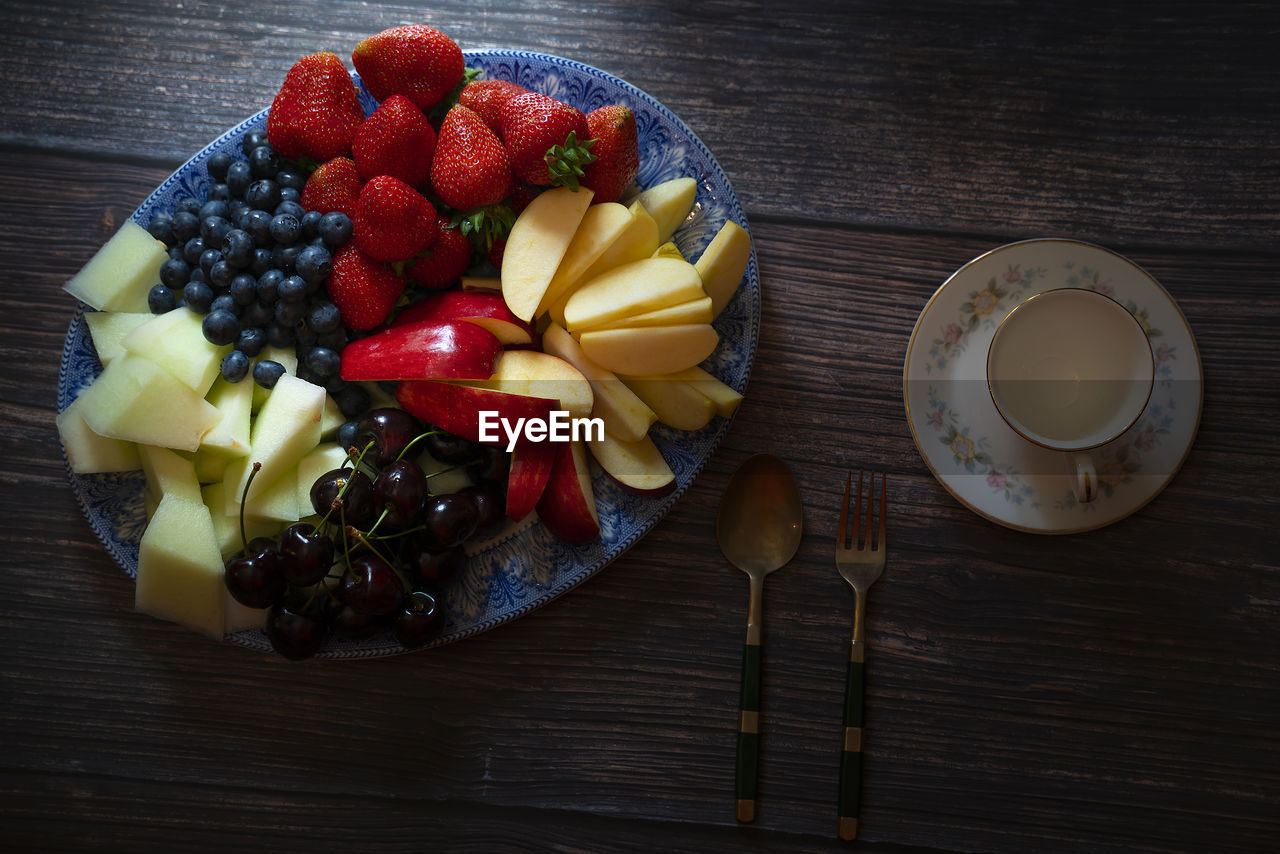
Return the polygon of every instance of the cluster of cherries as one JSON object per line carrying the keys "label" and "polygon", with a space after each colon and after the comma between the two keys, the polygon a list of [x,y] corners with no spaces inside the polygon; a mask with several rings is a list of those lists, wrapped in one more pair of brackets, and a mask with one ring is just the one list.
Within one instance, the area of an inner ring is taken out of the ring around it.
{"label": "cluster of cherries", "polygon": [[[235,600],[251,608],[270,608],[265,629],[274,649],[291,660],[314,656],[331,635],[358,642],[388,630],[401,647],[420,648],[440,636],[447,620],[441,595],[466,567],[465,542],[473,536],[495,533],[504,523],[509,458],[501,449],[480,445],[424,424],[412,414],[393,407],[370,410],[349,429],[343,445],[350,450],[344,465],[317,478],[310,492],[312,508],[320,518],[317,523],[300,521],[287,527],[277,538],[255,537],[225,563],[224,581]],[[459,467],[466,467],[472,483],[456,492],[434,493],[429,486],[431,477]],[[427,473],[418,461],[423,451],[447,468]]]}

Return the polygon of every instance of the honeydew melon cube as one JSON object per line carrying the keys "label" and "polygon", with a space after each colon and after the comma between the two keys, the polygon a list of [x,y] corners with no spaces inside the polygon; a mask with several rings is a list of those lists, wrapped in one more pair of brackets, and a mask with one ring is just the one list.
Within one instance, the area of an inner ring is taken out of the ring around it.
{"label": "honeydew melon cube", "polygon": [[237,458],[226,455],[219,450],[202,448],[190,456],[194,466],[197,479],[202,485],[221,481],[225,477],[225,473],[232,460]]}
{"label": "honeydew melon cube", "polygon": [[[250,518],[278,523],[290,523],[296,521],[302,511],[297,500],[297,469],[295,465],[291,471],[287,471],[259,490],[256,478],[243,507],[246,519]],[[231,483],[240,481],[242,467],[248,464],[248,458],[239,458],[228,466],[223,488],[229,490]]]}
{"label": "honeydew melon cube", "polygon": [[138,611],[178,623],[214,638],[222,639],[225,623],[225,587],[223,579],[223,560],[217,544],[210,512],[202,501],[193,501],[176,494],[168,494],[161,499],[140,541],[135,591],[135,607]]}
{"label": "honeydew melon cube", "polygon": [[678,228],[687,220],[693,209],[696,199],[697,184],[694,178],[684,177],[666,181],[642,191],[634,200],[643,206],[654,219],[658,227],[659,243],[667,242]]}
{"label": "honeydew melon cube", "polygon": [[169,449],[157,446],[144,445],[139,447],[139,451],[148,491],[157,501],[167,495],[174,495],[189,501],[202,501],[201,492],[194,465],[192,461]]}
{"label": "honeydew melon cube", "polygon": [[81,398],[77,398],[62,412],[57,415],[56,424],[68,462],[72,471],[78,474],[133,471],[142,468],[136,443],[103,437],[89,428],[81,413]]}
{"label": "honeydew melon cube", "polygon": [[228,458],[248,455],[250,448],[254,384],[249,378],[234,384],[219,376],[215,380],[206,398],[219,412],[222,418],[202,437],[201,450],[221,453]]}
{"label": "honeydew melon cube", "polygon": [[276,537],[282,527],[279,521],[246,516],[244,520],[244,538],[242,538],[239,513],[231,514],[226,513],[225,484],[221,481],[204,485],[201,490],[202,501],[209,508],[217,545],[220,553],[224,561],[242,549],[246,541],[259,537]]}
{"label": "honeydew melon cube", "polygon": [[[227,482],[229,504],[239,505],[255,461],[261,464],[261,469],[254,477],[249,496],[261,494],[274,485],[279,478],[294,471],[300,460],[320,443],[321,423],[326,392],[323,388],[291,375],[284,375],[279,380],[258,413],[252,425],[250,454],[229,466]],[[230,478],[235,471],[235,482]]]}
{"label": "honeydew melon cube", "polygon": [[124,349],[136,355],[143,356],[162,366],[199,395],[205,397],[219,374],[221,361],[232,345],[214,345],[203,336],[201,316],[183,306],[154,317],[138,327],[122,341]]}
{"label": "honeydew melon cube", "polygon": [[83,318],[100,361],[104,366],[124,351],[123,340],[136,328],[155,317],[149,313],[94,311],[85,313]]}
{"label": "honeydew melon cube", "polygon": [[164,244],[152,236],[141,226],[129,219],[63,287],[66,291],[94,309],[118,312],[147,313],[148,309],[147,295],[151,287],[159,282],[159,270],[168,257]]}
{"label": "honeydew melon cube", "polygon": [[172,374],[149,359],[127,352],[107,364],[102,374],[81,394],[81,413],[88,427],[100,436],[187,451],[196,451],[204,434],[221,418],[218,410]]}
{"label": "honeydew melon cube", "polygon": [[331,396],[326,395],[321,417],[321,439],[334,439],[339,428],[348,420],[339,407],[336,401]]}
{"label": "honeydew melon cube", "polygon": [[302,458],[298,465],[296,483],[296,500],[301,514],[311,514],[314,510],[310,496],[312,486],[323,475],[330,471],[342,467],[348,453],[334,442],[324,442]]}

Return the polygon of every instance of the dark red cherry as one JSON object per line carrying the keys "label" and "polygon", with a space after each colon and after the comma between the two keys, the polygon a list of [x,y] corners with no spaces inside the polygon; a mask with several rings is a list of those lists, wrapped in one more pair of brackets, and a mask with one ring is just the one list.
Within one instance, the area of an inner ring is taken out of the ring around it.
{"label": "dark red cherry", "polygon": [[334,561],[334,548],[330,537],[317,531],[310,523],[298,522],[287,527],[280,537],[279,546],[285,580],[297,586],[309,586],[318,582],[328,575]]}
{"label": "dark red cherry", "polygon": [[455,546],[438,551],[422,550],[412,559],[411,566],[414,577],[420,584],[436,590],[440,590],[449,586],[461,575],[467,564],[467,556],[462,546]]}
{"label": "dark red cherry", "polygon": [[276,603],[284,593],[286,588],[283,560],[271,540],[260,538],[249,542],[245,549],[232,556],[224,565],[224,583],[229,593],[240,603],[251,608],[266,608]]}
{"label": "dark red cherry", "polygon": [[435,595],[427,591],[419,590],[405,595],[399,609],[394,615],[391,625],[393,635],[402,646],[411,649],[421,647],[441,636],[444,627],[445,619],[443,607]]}
{"label": "dark red cherry", "polygon": [[453,434],[440,430],[433,430],[427,434],[424,440],[427,452],[436,460],[449,465],[460,465],[470,463],[478,457],[480,446],[468,440]]}
{"label": "dark red cherry", "polygon": [[[376,517],[372,481],[364,472],[345,467],[331,471],[318,478],[311,488],[310,495],[313,511],[322,516],[328,514],[332,521],[366,530]],[[341,499],[341,512],[330,512],[334,501]]]}
{"label": "dark red cherry", "polygon": [[404,410],[392,407],[373,409],[357,422],[355,445],[358,453],[371,444],[363,459],[377,469],[399,458],[407,447],[424,432],[424,425],[419,419]]}
{"label": "dark red cherry", "polygon": [[442,549],[459,545],[469,538],[475,531],[479,520],[479,511],[474,500],[469,496],[458,493],[447,493],[432,496],[427,499],[423,519],[424,528],[434,549]]}
{"label": "dark red cherry", "polygon": [[385,560],[373,553],[363,553],[352,558],[338,585],[338,594],[341,600],[358,614],[376,616],[390,613],[398,606],[405,593],[404,585],[399,575]]}
{"label": "dark red cherry", "polygon": [[410,459],[402,459],[385,465],[374,481],[374,503],[379,513],[385,511],[385,515],[377,530],[401,531],[418,524],[424,509],[428,488],[427,478],[417,463]]}
{"label": "dark red cherry", "polygon": [[326,623],[320,608],[313,604],[307,609],[297,602],[283,601],[273,606],[268,616],[266,630],[273,648],[282,655],[292,660],[299,660],[311,657],[322,648],[328,636]]}

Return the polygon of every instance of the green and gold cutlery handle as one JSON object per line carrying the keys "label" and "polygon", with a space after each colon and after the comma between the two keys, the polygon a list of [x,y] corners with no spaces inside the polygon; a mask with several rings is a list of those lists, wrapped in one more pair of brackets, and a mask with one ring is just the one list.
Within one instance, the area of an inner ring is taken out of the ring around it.
{"label": "green and gold cutlery handle", "polygon": [[760,749],[759,718],[761,699],[762,646],[749,641],[743,646],[735,788],[737,820],[741,822],[752,822],[755,816]]}
{"label": "green and gold cutlery handle", "polygon": [[864,716],[864,644],[856,639],[851,645],[846,678],[838,794],[839,838],[843,840],[856,839],[860,805]]}

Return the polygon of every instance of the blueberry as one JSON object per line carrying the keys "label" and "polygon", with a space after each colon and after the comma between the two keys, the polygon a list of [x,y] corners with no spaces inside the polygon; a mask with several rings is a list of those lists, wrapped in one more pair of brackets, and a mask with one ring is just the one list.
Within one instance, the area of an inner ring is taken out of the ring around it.
{"label": "blueberry", "polygon": [[235,345],[236,349],[250,357],[255,357],[265,348],[267,341],[266,333],[260,327],[249,327],[241,329]]}
{"label": "blueberry", "polygon": [[319,235],[319,228],[323,215],[318,211],[307,211],[301,216],[300,221],[303,237],[309,240],[315,240]]}
{"label": "blueberry", "polygon": [[268,143],[263,143],[247,153],[252,176],[256,178],[273,178],[280,169],[281,159]]}
{"label": "blueberry", "polygon": [[235,161],[229,168],[227,178],[227,185],[233,198],[243,198],[245,191],[252,180],[251,170],[247,161]]}
{"label": "blueberry", "polygon": [[247,327],[259,327],[264,328],[273,323],[275,318],[274,305],[265,305],[255,300],[255,301],[243,307],[240,314],[242,326]]}
{"label": "blueberry", "polygon": [[174,246],[166,250],[166,254],[169,259],[176,259],[180,260],[183,259],[183,250],[181,246]]}
{"label": "blueberry", "polygon": [[286,202],[295,203],[300,205],[301,191],[292,187],[281,187],[280,192],[281,203]]}
{"label": "blueberry", "polygon": [[299,170],[286,167],[282,167],[274,177],[277,183],[283,188],[289,188],[301,191],[305,186],[307,177],[306,174]]}
{"label": "blueberry", "polygon": [[312,305],[308,314],[308,327],[320,335],[332,332],[340,328],[341,322],[341,315],[336,305],[326,300],[321,300]]}
{"label": "blueberry", "polygon": [[192,266],[199,265],[201,257],[206,248],[203,238],[197,234],[186,241],[183,250],[184,259]]}
{"label": "blueberry", "polygon": [[216,289],[221,291],[226,290],[237,273],[237,269],[224,257],[219,256],[207,272],[209,283]]}
{"label": "blueberry", "polygon": [[281,348],[287,348],[293,346],[295,342],[294,331],[292,326],[282,326],[274,322],[274,315],[273,322],[267,329],[267,334],[268,344],[274,347]]}
{"label": "blueberry", "polygon": [[295,268],[298,275],[310,284],[317,284],[328,277],[332,269],[332,257],[329,251],[322,246],[309,245],[302,249],[295,260]]}
{"label": "blueberry", "polygon": [[278,290],[285,277],[280,270],[273,268],[259,276],[256,285],[259,303],[270,306],[278,300]]}
{"label": "blueberry", "polygon": [[296,202],[291,202],[281,201],[271,213],[274,217],[283,214],[290,216],[297,220],[299,225],[302,225],[302,218],[307,215],[307,209]]}
{"label": "blueberry", "polygon": [[189,276],[188,283],[193,282],[208,283],[208,277],[204,270],[200,266],[195,266],[191,271]]}
{"label": "blueberry", "polygon": [[196,214],[186,211],[177,211],[173,216],[173,228],[175,243],[183,245],[199,234],[200,226],[200,221]]}
{"label": "blueberry", "polygon": [[301,235],[301,225],[298,218],[290,214],[280,214],[273,217],[269,225],[270,234],[277,243],[285,246],[289,246],[295,243]]}
{"label": "blueberry", "polygon": [[177,300],[176,296],[172,290],[163,284],[157,284],[152,287],[148,293],[148,308],[154,314],[163,314],[175,308]]}
{"label": "blueberry", "polygon": [[196,281],[188,283],[183,290],[183,300],[189,309],[199,314],[206,314],[209,310],[214,297],[212,289],[207,283]]}
{"label": "blueberry", "polygon": [[303,318],[305,311],[304,305],[299,302],[287,302],[282,300],[275,305],[275,317],[276,323],[283,327],[296,327]]}
{"label": "blueberry", "polygon": [[246,133],[242,141],[242,151],[247,155],[255,148],[268,143],[268,136],[266,130],[254,130]]}
{"label": "blueberry", "polygon": [[348,449],[355,445],[358,435],[358,421],[354,420],[348,420],[341,425],[337,431],[336,440],[341,448]]}
{"label": "blueberry", "polygon": [[293,275],[296,269],[295,265],[297,257],[304,247],[298,243],[290,246],[283,246],[279,245],[274,248],[272,261],[274,266],[278,268],[287,275]]}
{"label": "blueberry", "polygon": [[175,211],[183,211],[197,215],[203,203],[204,202],[192,196],[185,196],[180,199],[175,207]]}
{"label": "blueberry", "polygon": [[352,383],[347,385],[334,395],[335,402],[344,416],[348,418],[358,418],[366,412],[370,404],[370,398],[368,392],[358,384]]}
{"label": "blueberry", "polygon": [[166,285],[176,291],[183,287],[191,277],[191,265],[180,258],[171,258],[160,265],[160,284]]}
{"label": "blueberry", "polygon": [[271,234],[270,227],[272,215],[265,211],[251,209],[246,212],[239,226],[252,237],[255,248],[268,248],[272,246],[274,239]]}
{"label": "blueberry", "polygon": [[233,222],[237,222],[243,214],[253,208],[240,198],[233,198],[228,203],[228,219]]}
{"label": "blueberry", "polygon": [[340,370],[340,355],[336,352],[324,347],[314,347],[307,353],[305,363],[309,370],[322,378],[326,378],[338,375]]}
{"label": "blueberry", "polygon": [[222,259],[222,254],[218,249],[210,248],[206,248],[201,254],[199,260],[199,268],[207,275],[215,263]]}
{"label": "blueberry", "polygon": [[299,303],[305,298],[308,288],[307,282],[299,276],[291,275],[282,280],[278,288],[278,297],[281,302],[292,303]]}
{"label": "blueberry", "polygon": [[300,361],[305,359],[306,353],[316,342],[318,337],[315,332],[308,327],[305,322],[305,310],[304,312],[304,319],[298,323],[295,329],[295,338]]}
{"label": "blueberry", "polygon": [[202,331],[206,339],[211,343],[218,346],[230,344],[236,340],[239,334],[239,322],[235,315],[225,309],[219,308],[210,311],[204,318],[202,322]]}
{"label": "blueberry", "polygon": [[210,187],[206,195],[206,201],[212,201],[229,202],[231,199],[231,194],[229,186],[225,183],[213,183]]}
{"label": "blueberry", "polygon": [[212,247],[220,246],[227,232],[231,230],[231,224],[225,217],[213,215],[202,219],[200,235],[204,241],[205,245]]}
{"label": "blueberry", "polygon": [[174,245],[175,240],[172,215],[165,213],[159,213],[147,224],[147,230],[152,236],[166,245],[166,247]]}
{"label": "blueberry", "polygon": [[319,227],[318,234],[328,245],[336,247],[344,244],[351,238],[353,227],[351,219],[344,213],[337,211],[326,213],[322,218]]}
{"label": "blueberry", "polygon": [[223,200],[211,200],[205,202],[196,214],[202,222],[210,217],[218,217],[227,218],[229,214],[229,206],[227,202]]}
{"label": "blueberry", "polygon": [[239,349],[233,349],[221,361],[221,374],[223,378],[232,383],[237,383],[245,379],[250,367],[250,357]]}
{"label": "blueberry", "polygon": [[255,240],[246,230],[236,228],[228,231],[224,236],[221,246],[221,250],[225,259],[235,268],[242,269],[247,268],[252,260]]}
{"label": "blueberry", "polygon": [[225,182],[228,169],[233,161],[232,155],[224,150],[211,155],[207,162],[207,169],[212,179],[216,182]]}
{"label": "blueberry", "polygon": [[267,211],[273,211],[280,203],[280,188],[274,181],[268,178],[261,178],[252,182],[247,188],[244,194],[244,201],[254,208]]}
{"label": "blueberry", "polygon": [[265,359],[255,363],[252,372],[254,381],[263,388],[270,389],[274,388],[280,377],[286,373],[284,366],[275,360]]}
{"label": "blueberry", "polygon": [[336,351],[340,351],[345,347],[348,342],[347,330],[340,325],[336,328],[328,332],[318,334],[315,343],[319,346],[327,347]]}
{"label": "blueberry", "polygon": [[240,312],[240,307],[230,295],[225,293],[215,297],[210,306],[210,313],[220,311],[226,311],[234,316],[238,317]]}
{"label": "blueberry", "polygon": [[246,306],[257,301],[257,280],[252,274],[242,273],[235,276],[229,285],[228,293],[239,306]]}

